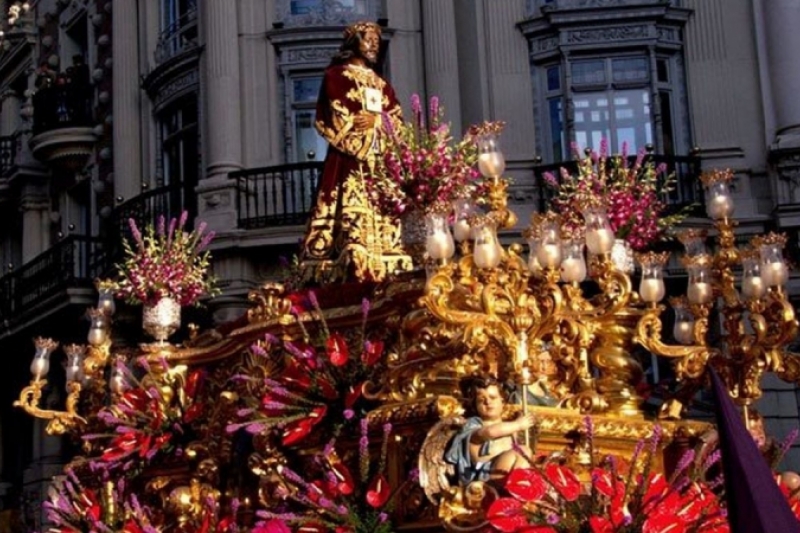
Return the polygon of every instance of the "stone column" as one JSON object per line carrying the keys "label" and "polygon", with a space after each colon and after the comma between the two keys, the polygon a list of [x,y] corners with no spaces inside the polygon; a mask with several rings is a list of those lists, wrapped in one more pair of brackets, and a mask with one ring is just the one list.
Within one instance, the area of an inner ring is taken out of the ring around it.
{"label": "stone column", "polygon": [[453,0],[422,1],[422,29],[425,60],[425,87],[428,97],[438,96],[446,111],[446,120],[451,123],[451,130],[457,138],[462,132],[460,88],[459,79],[455,8]]}
{"label": "stone column", "polygon": [[207,179],[226,178],[228,173],[241,168],[241,117],[239,101],[240,81],[239,48],[237,17],[235,9],[228,2],[203,2],[205,13],[204,21],[206,47],[205,58],[205,74],[207,161]]}
{"label": "stone column", "polygon": [[48,197],[37,187],[30,186],[24,189],[21,195],[20,208],[23,214],[22,243],[22,264],[26,263],[44,251],[49,240],[43,229],[45,225],[42,220],[47,217],[48,203]]}
{"label": "stone column", "polygon": [[800,3],[794,0],[770,0],[762,3],[765,35],[770,78],[772,83],[772,98],[775,115],[775,142],[778,148],[800,147],[800,101],[797,97],[800,92],[800,67],[797,62],[797,50],[800,50],[800,34],[797,30],[797,25],[800,20]]}
{"label": "stone column", "polygon": [[121,196],[127,200],[140,194],[143,181],[141,159],[140,87],[138,57],[139,25],[135,23],[138,16],[137,9],[138,3],[127,0],[113,0],[112,8],[113,92],[113,150],[114,188],[115,196]]}
{"label": "stone column", "polygon": [[200,116],[205,118],[204,125],[206,175],[198,186],[200,217],[219,233],[236,228],[236,211],[234,191],[227,177],[228,173],[242,168],[241,154],[242,150],[240,91],[240,60],[237,15],[238,4],[219,1],[210,1],[199,4],[203,14],[201,27],[205,44],[204,64],[201,69],[205,76],[203,80],[203,105]]}
{"label": "stone column", "polygon": [[800,45],[800,37],[795,30],[796,23],[800,20],[800,4],[790,0],[754,0],[753,9],[760,63],[759,71],[763,94],[762,99],[764,108],[767,143],[769,143],[770,159],[779,178],[774,184],[775,200],[780,206],[777,211],[780,228],[800,226],[800,101],[796,98],[800,88],[800,71],[796,59],[796,51]]}
{"label": "stone column", "polygon": [[17,94],[13,91],[9,91],[0,96],[2,102],[0,105],[0,136],[8,136],[14,134],[17,130],[21,122],[20,111],[20,104],[21,100]]}

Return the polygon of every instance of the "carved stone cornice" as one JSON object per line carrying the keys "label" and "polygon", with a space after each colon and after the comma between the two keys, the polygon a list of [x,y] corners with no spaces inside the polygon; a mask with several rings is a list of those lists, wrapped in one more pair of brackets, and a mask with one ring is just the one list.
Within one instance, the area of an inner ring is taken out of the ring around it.
{"label": "carved stone cornice", "polygon": [[329,26],[334,25],[346,26],[360,20],[376,20],[383,17],[382,2],[375,0],[367,0],[364,11],[351,7],[346,7],[336,0],[323,0],[315,6],[309,8],[307,13],[299,14],[291,14],[291,2],[287,0],[277,0],[276,5],[276,19],[285,27]]}
{"label": "carved stone cornice", "polygon": [[608,47],[618,44],[639,43],[643,45],[655,45],[674,48],[681,46],[680,31],[690,16],[691,10],[673,6],[666,2],[651,0],[560,0],[529,12],[530,17],[517,26],[529,40],[531,55],[534,60],[547,58],[556,53],[598,45]]}
{"label": "carved stone cornice", "polygon": [[142,87],[154,103],[154,108],[156,112],[175,100],[190,92],[196,92],[199,88],[199,73],[198,69],[199,59],[204,47],[193,47],[161,63],[142,79]]}

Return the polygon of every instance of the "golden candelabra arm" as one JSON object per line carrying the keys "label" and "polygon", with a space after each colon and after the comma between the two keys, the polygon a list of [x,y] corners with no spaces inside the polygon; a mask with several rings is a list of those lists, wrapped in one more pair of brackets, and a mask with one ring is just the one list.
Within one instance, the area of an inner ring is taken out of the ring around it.
{"label": "golden candelabra arm", "polygon": [[85,424],[86,420],[77,413],[77,408],[81,390],[81,384],[75,380],[66,384],[68,395],[66,401],[66,411],[58,411],[39,408],[43,390],[47,383],[45,379],[34,379],[30,385],[22,389],[18,400],[14,401],[14,406],[22,408],[25,412],[34,417],[50,421],[46,427],[47,435],[61,435],[74,429],[81,424]]}
{"label": "golden candelabra arm", "polygon": [[[647,309],[636,325],[634,341],[655,354],[659,356],[676,359],[675,368],[678,379],[691,378],[700,378],[704,373],[709,359],[720,354],[719,350],[711,348],[705,345],[668,345],[661,340],[662,326],[660,315],[664,306],[655,306]],[[705,330],[704,319],[698,319],[695,324],[695,334]],[[703,338],[702,334],[694,338]]]}

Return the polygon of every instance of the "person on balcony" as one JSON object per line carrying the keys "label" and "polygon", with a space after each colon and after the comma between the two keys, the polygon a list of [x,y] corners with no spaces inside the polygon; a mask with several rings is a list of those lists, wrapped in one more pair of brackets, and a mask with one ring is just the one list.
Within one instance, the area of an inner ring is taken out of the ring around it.
{"label": "person on balcony", "polygon": [[72,66],[68,67],[67,72],[68,81],[67,92],[67,99],[73,120],[76,125],[85,125],[89,123],[90,114],[90,110],[89,106],[91,93],[91,82],[89,68],[81,54],[77,54],[72,56]]}
{"label": "person on balcony", "polygon": [[318,189],[317,201],[306,232],[301,255],[300,274],[302,283],[319,283],[346,280],[379,281],[390,274],[412,268],[411,258],[401,250],[399,223],[379,213],[370,204],[365,188],[364,175],[373,171],[380,162],[383,146],[383,120],[401,120],[402,111],[391,85],[374,71],[380,51],[381,28],[373,22],[358,22],[345,29],[343,43],[325,71],[316,109],[316,128],[329,145]]}

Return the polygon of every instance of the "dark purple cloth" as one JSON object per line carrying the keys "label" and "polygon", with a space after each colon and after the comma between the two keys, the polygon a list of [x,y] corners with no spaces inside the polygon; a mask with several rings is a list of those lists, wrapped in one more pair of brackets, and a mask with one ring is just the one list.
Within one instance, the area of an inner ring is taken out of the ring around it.
{"label": "dark purple cloth", "polygon": [[761,454],[754,440],[745,426],[739,411],[733,402],[726,388],[715,371],[710,369],[714,393],[716,397],[716,413],[728,505],[728,517],[731,533],[800,533],[800,524],[792,512],[786,499],[775,480],[768,464]]}

